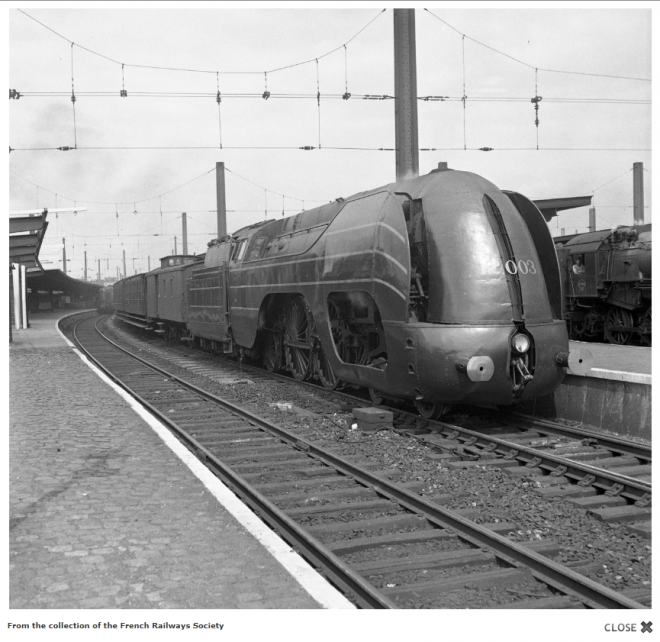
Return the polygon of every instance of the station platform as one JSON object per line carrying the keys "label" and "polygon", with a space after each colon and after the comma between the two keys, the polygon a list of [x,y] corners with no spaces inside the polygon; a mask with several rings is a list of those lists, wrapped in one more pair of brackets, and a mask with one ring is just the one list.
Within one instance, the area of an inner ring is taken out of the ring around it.
{"label": "station platform", "polygon": [[292,609],[353,608],[351,604],[254,516],[220,481],[195,459],[165,428],[162,436],[152,417],[141,417],[124,396],[93,371],[57,330],[57,320],[75,311],[57,311],[30,315],[30,329],[14,331],[9,351],[10,373],[10,417],[9,440],[10,466],[10,562],[9,607],[13,609]]}
{"label": "station platform", "polygon": [[520,408],[523,412],[541,418],[558,419],[616,436],[640,441],[648,444],[652,444],[652,348],[570,341],[570,349],[581,348],[588,350],[593,355],[593,366],[590,372],[582,375],[569,371],[560,387],[552,394],[525,404]]}
{"label": "station platform", "polygon": [[584,348],[590,351],[594,359],[592,373],[589,375],[601,378],[610,378],[609,373],[627,373],[635,375],[645,375],[650,376],[652,372],[652,347],[628,346],[587,342],[569,341],[570,348]]}

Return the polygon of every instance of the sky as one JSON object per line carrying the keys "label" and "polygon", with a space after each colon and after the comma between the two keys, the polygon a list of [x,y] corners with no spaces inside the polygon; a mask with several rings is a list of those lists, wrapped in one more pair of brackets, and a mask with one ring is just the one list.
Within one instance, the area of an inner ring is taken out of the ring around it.
{"label": "sky", "polygon": [[[9,88],[21,93],[8,104],[8,191],[10,212],[35,209],[80,208],[76,212],[48,213],[49,226],[41,253],[44,269],[62,268],[62,238],[66,245],[69,275],[82,279],[87,251],[88,279],[96,278],[100,259],[102,277],[116,276],[125,251],[128,274],[156,267],[158,259],[182,248],[182,211],[187,215],[189,252],[202,253],[216,233],[215,162],[225,162],[228,231],[386,184],[395,180],[394,100],[363,98],[394,95],[392,5],[363,3],[357,10],[341,4],[322,6],[219,8],[215,5],[160,5],[83,3],[52,8],[36,3],[14,3],[9,10]],[[645,221],[651,222],[651,4],[624,5],[520,4],[513,8],[444,3],[410,4],[416,8],[416,30],[420,173],[425,174],[440,163],[482,175],[502,189],[516,190],[533,199],[593,195],[599,230],[633,223],[633,162],[644,163]],[[588,207],[564,212],[549,225],[554,236],[588,230]],[[538,129],[531,99],[540,95]]]}

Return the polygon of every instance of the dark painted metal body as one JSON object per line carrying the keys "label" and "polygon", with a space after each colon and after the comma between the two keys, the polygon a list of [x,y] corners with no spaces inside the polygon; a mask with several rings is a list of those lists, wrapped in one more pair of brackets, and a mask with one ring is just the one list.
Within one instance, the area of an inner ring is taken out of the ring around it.
{"label": "dark painted metal body", "polygon": [[606,340],[616,343],[627,343],[633,334],[640,334],[643,340],[650,343],[651,271],[652,226],[648,224],[643,226],[618,228],[614,230],[603,230],[575,236],[558,249],[565,298],[564,317],[568,322],[573,338],[593,338],[604,332]]}
{"label": "dark painted metal body", "polygon": [[[517,193],[504,193],[487,180],[468,172],[436,171],[427,175],[378,188],[282,219],[255,224],[210,244],[203,266],[186,267],[188,300],[185,308],[169,308],[172,299],[152,298],[157,277],[166,281],[172,273],[161,268],[135,281],[148,291],[130,311],[186,324],[192,339],[207,347],[260,359],[270,350],[287,354],[287,366],[296,374],[290,351],[311,355],[323,354],[326,363],[338,379],[398,397],[438,403],[488,403],[505,405],[550,393],[566,374],[557,355],[569,353],[566,326],[560,318],[561,301],[560,280],[554,247],[542,215],[532,202]],[[522,385],[516,384],[511,339],[522,332],[532,344],[526,359],[529,376]],[[292,309],[303,317],[303,335],[294,337],[290,331]],[[128,279],[116,285],[115,295],[140,286]],[[486,363],[488,375],[481,375],[465,365]],[[313,371],[302,369],[298,374],[304,379]]]}
{"label": "dark painted metal body", "polygon": [[120,313],[142,319],[148,324],[161,321],[185,326],[188,311],[187,292],[187,280],[194,266],[194,256],[178,255],[163,257],[160,267],[148,273],[130,277],[114,284],[115,310]]}
{"label": "dark painted metal body", "polygon": [[101,289],[98,294],[97,299],[97,308],[101,313],[106,314],[110,314],[114,311],[113,302],[113,297],[114,291],[113,286],[106,286]]}
{"label": "dark painted metal body", "polygon": [[[533,230],[511,199],[486,180],[470,173],[448,171],[435,173],[368,192],[284,219],[240,230],[225,245],[225,267],[216,266],[193,272],[190,288],[204,278],[219,285],[226,269],[228,301],[206,310],[205,326],[201,325],[202,311],[194,313],[200,321],[193,331],[210,330],[208,337],[222,341],[230,333],[236,345],[255,352],[259,350],[258,333],[273,326],[275,313],[284,311],[294,296],[303,297],[313,316],[315,331],[335,374],[342,380],[406,398],[422,397],[442,402],[513,403],[509,373],[510,341],[517,319],[533,338],[536,354],[534,377],[518,400],[549,393],[560,383],[565,371],[554,362],[556,353],[569,350],[565,326],[552,311],[560,308],[557,265],[552,242],[540,212],[526,201],[526,218],[541,221]],[[387,360],[384,366],[342,362],[332,335],[327,299],[339,296],[370,296],[380,316]],[[425,323],[411,317],[409,307],[411,288],[411,254],[405,204],[419,201],[423,210],[428,261],[429,305]],[[522,300],[513,309],[508,274],[491,220],[484,207],[484,194],[496,203],[514,253],[509,259],[511,271],[517,271]],[[490,355],[496,367],[492,380],[474,382],[455,368],[457,356]],[[549,297],[545,271],[549,273],[553,299]],[[543,239],[543,261],[537,250],[539,237]]]}
{"label": "dark painted metal body", "polygon": [[146,317],[146,299],[145,274],[140,274],[118,281],[114,286],[113,304],[116,311],[125,313],[141,317]]}

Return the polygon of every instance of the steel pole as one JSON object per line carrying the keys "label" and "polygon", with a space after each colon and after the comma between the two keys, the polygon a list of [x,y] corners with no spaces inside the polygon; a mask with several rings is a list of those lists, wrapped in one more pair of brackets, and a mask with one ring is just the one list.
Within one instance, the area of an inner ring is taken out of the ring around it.
{"label": "steel pole", "polygon": [[589,210],[589,232],[594,232],[596,229],[596,212],[595,207],[591,207]]}
{"label": "steel pole", "polygon": [[639,162],[633,163],[633,188],[634,210],[634,225],[644,225],[644,195],[643,172],[643,163]]}
{"label": "steel pole", "polygon": [[21,327],[21,313],[20,290],[20,277],[18,264],[13,263],[12,266],[13,288],[14,300],[14,315],[15,327],[18,331]]}
{"label": "steel pole", "polygon": [[27,295],[26,272],[26,268],[25,264],[20,266],[21,278],[21,292],[22,314],[22,325],[23,329],[28,329],[27,306]]}
{"label": "steel pole", "polygon": [[66,276],[67,273],[67,264],[66,253],[65,238],[62,239],[63,247],[63,271]]}
{"label": "steel pole", "polygon": [[184,211],[182,214],[182,239],[183,247],[182,251],[185,256],[188,252],[187,237],[187,216]]}
{"label": "steel pole", "polygon": [[226,210],[225,177],[225,171],[224,162],[216,162],[216,185],[217,207],[217,228],[218,238],[220,239],[227,235]]}
{"label": "steel pole", "polygon": [[394,9],[394,65],[395,87],[395,129],[396,151],[396,180],[399,181],[417,177],[419,173],[419,158],[418,135],[416,66],[415,19],[414,9]]}

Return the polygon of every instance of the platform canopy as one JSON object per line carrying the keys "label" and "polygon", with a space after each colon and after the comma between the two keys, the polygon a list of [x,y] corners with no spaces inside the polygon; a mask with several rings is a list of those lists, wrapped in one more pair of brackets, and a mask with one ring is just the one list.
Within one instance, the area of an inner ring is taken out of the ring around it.
{"label": "platform canopy", "polygon": [[81,296],[84,298],[94,297],[104,285],[88,282],[70,277],[58,269],[53,269],[49,270],[42,270],[40,274],[28,272],[27,276],[28,286],[34,290],[49,292],[61,292],[67,295],[74,296]]}
{"label": "platform canopy", "polygon": [[534,200],[535,205],[538,207],[547,222],[556,216],[559,211],[581,207],[590,206],[592,199],[592,195],[588,196],[570,197]]}
{"label": "platform canopy", "polygon": [[40,272],[43,270],[38,258],[41,246],[48,224],[46,220],[48,210],[44,210],[41,214],[25,214],[17,216],[9,216],[9,264],[16,263],[26,266],[27,269],[34,268]]}

